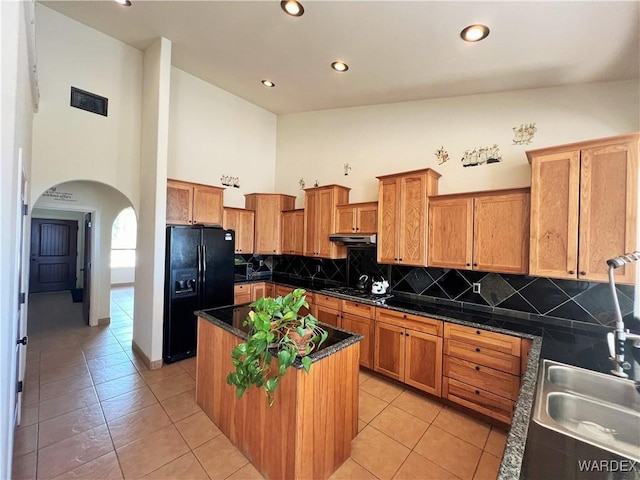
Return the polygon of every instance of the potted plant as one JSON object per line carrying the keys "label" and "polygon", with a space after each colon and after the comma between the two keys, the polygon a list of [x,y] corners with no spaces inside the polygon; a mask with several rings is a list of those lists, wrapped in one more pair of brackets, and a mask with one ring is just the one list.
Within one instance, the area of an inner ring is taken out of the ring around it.
{"label": "potted plant", "polygon": [[[296,289],[282,298],[262,297],[250,305],[252,308],[243,324],[251,326],[246,341],[235,346],[231,354],[235,370],[227,376],[227,384],[236,386],[236,394],[239,399],[251,385],[264,388],[269,406],[273,405],[274,395],[280,379],[299,356],[304,369],[308,374],[311,364],[310,353],[327,339],[328,333],[318,325],[317,319],[310,314],[302,316],[298,313],[301,307],[308,307],[304,289]],[[277,369],[272,369],[271,365],[273,357],[277,358]]]}

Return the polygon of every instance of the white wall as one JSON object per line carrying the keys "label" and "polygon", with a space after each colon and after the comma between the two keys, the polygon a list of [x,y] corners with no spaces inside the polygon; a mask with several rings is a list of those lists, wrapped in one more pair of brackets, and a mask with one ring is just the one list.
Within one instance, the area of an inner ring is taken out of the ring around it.
{"label": "white wall", "polygon": [[274,191],[276,148],[276,115],[178,69],[172,66],[168,174],[171,178],[221,186],[220,177],[224,175],[239,177],[241,188],[227,187],[224,193],[225,206],[244,207],[244,195],[248,193]]}
{"label": "white wall", "polygon": [[[34,121],[33,168],[32,194],[35,198],[51,186],[67,181],[80,179],[98,181],[112,186],[126,195],[137,210],[139,191],[140,116],[142,76],[142,52],[43,6],[38,4],[36,8],[37,32],[37,53],[41,95],[40,110]],[[108,116],[105,117],[69,106],[71,85],[108,98]]]}
{"label": "white wall", "polygon": [[[299,196],[296,205],[303,206],[303,192],[299,189],[298,180],[303,176],[309,188],[317,179],[321,185],[335,183],[351,187],[350,202],[377,200],[378,183],[374,176],[430,167],[442,174],[439,185],[440,194],[526,186],[530,185],[530,169],[524,151],[548,146],[636,131],[640,129],[639,110],[639,85],[637,80],[509,92],[282,115],[278,117],[276,176],[276,191]],[[460,161],[465,150],[497,143],[503,155],[502,163],[463,168]],[[537,126],[537,132],[531,145],[512,145],[512,127],[534,122]],[[438,166],[434,151],[442,145],[449,152],[450,161]],[[353,167],[349,176],[344,176],[343,166],[347,162]]]}
{"label": "white wall", "polygon": [[131,206],[130,202],[124,194],[107,185],[95,182],[81,181],[74,181],[60,184],[56,186],[56,192],[71,194],[68,198],[40,196],[34,204],[34,212],[45,209],[55,215],[54,209],[69,212],[94,212],[93,220],[92,269],[92,280],[90,297],[91,307],[90,324],[97,325],[99,319],[105,319],[110,317],[110,287],[111,283],[110,270],[111,240],[112,228],[114,220],[123,209]]}
{"label": "white wall", "polygon": [[[19,201],[22,169],[27,180],[30,181],[33,109],[34,101],[31,90],[28,40],[29,28],[25,17],[29,17],[32,7],[22,2],[0,2],[0,66],[1,76],[0,113],[0,224],[3,228],[3,233],[0,237],[0,428],[0,478],[11,478],[14,424],[16,372],[16,338],[26,333],[23,325],[19,330],[18,297],[19,278],[23,278],[23,286],[29,278],[23,272],[24,263],[19,263],[21,246],[19,240]],[[22,167],[18,160],[22,149]]]}

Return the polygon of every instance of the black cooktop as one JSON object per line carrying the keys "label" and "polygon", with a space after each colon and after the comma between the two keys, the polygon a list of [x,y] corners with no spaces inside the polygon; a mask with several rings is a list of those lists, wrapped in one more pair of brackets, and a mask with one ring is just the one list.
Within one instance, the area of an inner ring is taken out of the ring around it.
{"label": "black cooktop", "polygon": [[343,286],[338,287],[334,287],[328,288],[321,290],[324,292],[350,297],[357,299],[363,299],[371,301],[378,303],[384,303],[388,299],[394,296],[391,294],[375,294],[362,290],[353,287]]}

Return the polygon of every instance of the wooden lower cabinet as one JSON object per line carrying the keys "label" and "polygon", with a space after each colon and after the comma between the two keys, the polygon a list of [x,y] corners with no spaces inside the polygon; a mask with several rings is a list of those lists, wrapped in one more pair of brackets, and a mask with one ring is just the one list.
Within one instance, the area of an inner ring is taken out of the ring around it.
{"label": "wooden lower cabinet", "polygon": [[251,285],[246,283],[244,284],[238,284],[234,285],[234,304],[238,304],[247,303],[252,301],[251,296]]}
{"label": "wooden lower cabinet", "polygon": [[265,296],[266,296],[266,286],[265,282],[259,282],[257,283],[252,283],[251,286],[251,301],[254,301]]}
{"label": "wooden lower cabinet", "polygon": [[265,296],[270,297],[274,297],[275,295],[275,286],[273,283],[269,282],[265,282]]}
{"label": "wooden lower cabinet", "polygon": [[515,403],[518,397],[523,363],[522,357],[527,355],[531,344],[529,340],[489,331],[451,324],[445,324],[444,329],[443,389],[441,394],[449,400],[506,423],[510,423]]}
{"label": "wooden lower cabinet", "polygon": [[375,331],[374,370],[392,378],[432,394],[440,396],[441,392],[442,364],[442,355],[443,343],[441,337],[404,327],[399,325],[377,321],[375,325]]}
{"label": "wooden lower cabinet", "polygon": [[333,326],[338,327],[342,327],[341,316],[341,311],[333,309],[317,303],[316,300],[315,307],[315,316],[318,320],[320,322]]}
{"label": "wooden lower cabinet", "polygon": [[348,331],[358,333],[364,336],[363,340],[359,342],[360,348],[360,365],[368,368],[373,369],[373,340],[375,336],[374,320],[347,313],[342,313],[341,320],[341,328]]}

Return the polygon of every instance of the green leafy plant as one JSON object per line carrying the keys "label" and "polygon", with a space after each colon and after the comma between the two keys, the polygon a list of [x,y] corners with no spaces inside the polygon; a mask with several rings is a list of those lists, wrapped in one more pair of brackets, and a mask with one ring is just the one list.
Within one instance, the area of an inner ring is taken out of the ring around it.
{"label": "green leafy plant", "polygon": [[[237,398],[241,397],[252,384],[259,388],[264,388],[269,406],[274,403],[274,395],[281,377],[285,374],[288,367],[292,366],[297,357],[301,357],[301,364],[308,374],[312,362],[309,354],[327,339],[328,333],[318,325],[317,319],[310,314],[302,316],[298,314],[301,307],[308,307],[304,289],[296,289],[282,298],[262,297],[251,304],[252,309],[243,324],[251,326],[245,342],[238,344],[231,352],[232,359],[235,371],[229,373],[226,380],[228,384],[236,387]],[[274,356],[277,360],[277,369],[272,369],[271,364]]]}

